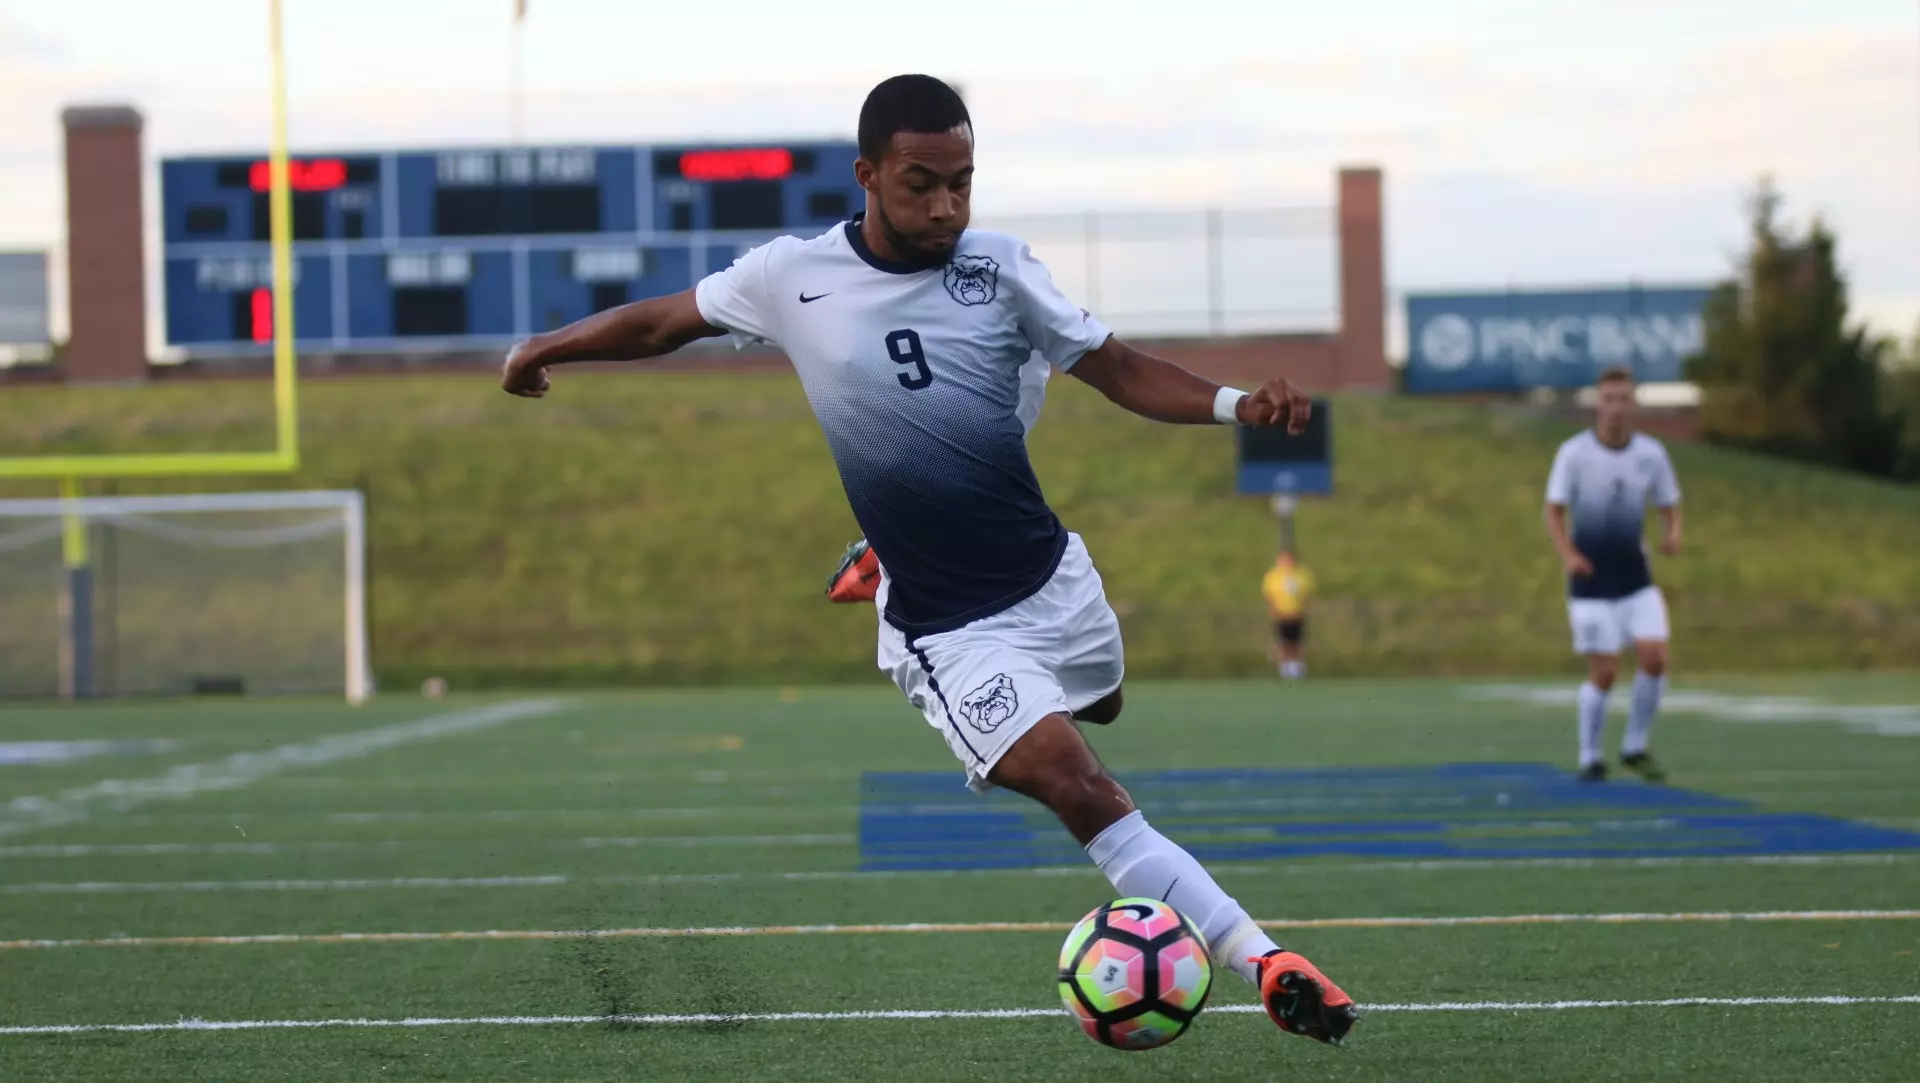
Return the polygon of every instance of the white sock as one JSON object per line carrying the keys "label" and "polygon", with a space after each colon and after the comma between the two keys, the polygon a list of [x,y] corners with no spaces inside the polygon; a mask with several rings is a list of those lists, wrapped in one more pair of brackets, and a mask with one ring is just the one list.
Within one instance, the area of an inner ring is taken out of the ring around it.
{"label": "white sock", "polygon": [[1306,671],[1305,663],[1300,661],[1289,661],[1281,663],[1280,672],[1283,678],[1291,680],[1304,678]]}
{"label": "white sock", "polygon": [[1215,964],[1224,964],[1242,978],[1258,986],[1258,967],[1246,960],[1263,956],[1278,947],[1254,922],[1234,899],[1225,893],[1193,857],[1150,826],[1138,810],[1109,826],[1085,848],[1121,896],[1162,899],[1196,924],[1205,937]]}
{"label": "white sock", "polygon": [[1651,728],[1667,683],[1665,675],[1654,677],[1643,671],[1637,673],[1633,687],[1629,722],[1622,748],[1622,755],[1633,755],[1646,752],[1649,746]]}
{"label": "white sock", "polygon": [[1580,753],[1580,764],[1583,768],[1602,761],[1602,738],[1606,717],[1608,694],[1589,682],[1580,685],[1578,700],[1578,726]]}

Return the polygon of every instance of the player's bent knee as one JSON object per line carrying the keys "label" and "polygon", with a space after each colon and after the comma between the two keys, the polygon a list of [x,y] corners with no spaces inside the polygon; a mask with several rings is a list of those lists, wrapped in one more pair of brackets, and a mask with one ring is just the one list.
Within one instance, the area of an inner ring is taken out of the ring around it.
{"label": "player's bent knee", "polygon": [[1613,656],[1591,655],[1588,658],[1588,680],[1598,689],[1603,692],[1610,690],[1617,676],[1618,668],[1618,658]]}
{"label": "player's bent knee", "polygon": [[1668,662],[1666,644],[1653,642],[1647,642],[1637,645],[1638,669],[1651,677],[1658,678],[1666,673]]}
{"label": "player's bent knee", "polygon": [[988,781],[1041,802],[1054,812],[1083,845],[1103,830],[1135,808],[1123,787],[1109,775],[1065,713],[1048,716],[1023,735],[989,772]]}
{"label": "player's bent knee", "polygon": [[[1085,804],[1121,790],[1068,721],[1068,715],[1050,716],[1021,739],[989,774],[989,781],[1031,796],[1057,810]],[[1057,735],[1062,730],[1072,735],[1072,741]]]}

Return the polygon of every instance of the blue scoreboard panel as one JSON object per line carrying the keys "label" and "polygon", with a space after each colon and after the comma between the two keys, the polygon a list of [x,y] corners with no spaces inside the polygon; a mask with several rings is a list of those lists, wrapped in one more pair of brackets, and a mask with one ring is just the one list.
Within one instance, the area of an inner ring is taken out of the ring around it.
{"label": "blue scoreboard panel", "polygon": [[[291,159],[295,336],[301,350],[327,352],[485,349],[633,300],[683,290],[753,246],[779,234],[812,236],[856,213],[864,201],[852,173],[857,150],[851,141],[792,144],[506,148],[301,155]],[[169,158],[160,163],[166,340],[192,356],[267,352],[273,339],[268,194],[270,176],[266,156]]]}
{"label": "blue scoreboard panel", "polygon": [[1315,397],[1307,428],[1299,436],[1289,435],[1284,428],[1239,428],[1235,430],[1237,447],[1236,490],[1239,494],[1331,495],[1333,489],[1333,445],[1330,401]]}

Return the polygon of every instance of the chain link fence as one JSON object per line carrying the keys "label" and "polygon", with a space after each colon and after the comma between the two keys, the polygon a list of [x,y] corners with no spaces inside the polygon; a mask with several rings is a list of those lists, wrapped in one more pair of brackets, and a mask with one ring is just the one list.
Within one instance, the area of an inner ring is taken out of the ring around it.
{"label": "chain link fence", "polygon": [[1337,219],[1332,207],[982,216],[974,224],[1013,234],[1029,242],[1064,292],[1121,334],[1166,336],[1336,332],[1340,327]]}

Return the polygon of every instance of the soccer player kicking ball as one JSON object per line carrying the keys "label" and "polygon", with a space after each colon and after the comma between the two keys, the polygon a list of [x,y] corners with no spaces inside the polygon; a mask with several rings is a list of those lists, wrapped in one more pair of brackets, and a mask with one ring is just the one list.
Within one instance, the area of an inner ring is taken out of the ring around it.
{"label": "soccer player kicking ball", "polygon": [[1668,613],[1661,590],[1653,583],[1643,536],[1645,507],[1650,499],[1664,519],[1663,554],[1677,555],[1681,538],[1680,490],[1668,454],[1659,440],[1632,429],[1636,390],[1630,371],[1612,368],[1600,376],[1596,426],[1565,441],[1557,451],[1548,480],[1544,515],[1548,533],[1568,575],[1569,613],[1575,648],[1588,659],[1588,678],[1578,695],[1579,778],[1595,783],[1607,777],[1601,747],[1608,702],[1623,645],[1632,643],[1637,663],[1629,721],[1621,749],[1621,763],[1651,782],[1663,782],[1666,776],[1649,751],[1650,732],[1667,682]]}
{"label": "soccer player kicking ball", "polygon": [[1121,895],[1161,898],[1197,922],[1215,958],[1258,987],[1266,1009],[1282,1029],[1338,1043],[1358,1018],[1351,998],[1304,958],[1275,944],[1189,854],[1152,828],[1095,756],[1072,719],[1119,714],[1123,663],[1119,624],[1082,540],[1064,528],[1044,499],[1028,458],[1020,412],[1022,372],[1035,353],[1134,413],[1165,422],[1305,427],[1311,402],[1285,379],[1248,394],[1219,386],[1127,346],[1062,294],[1025,244],[1012,236],[968,229],[974,141],[969,113],[954,90],[928,75],[905,75],[882,82],[867,98],[859,118],[857,177],[866,192],[865,213],[810,240],[778,237],[682,293],[625,305],[516,345],[505,361],[504,389],[535,399],[549,392],[548,367],[573,361],[646,359],[719,334],[778,346],[791,359],[830,447],[853,512],[877,559],[881,665],[962,762],[971,788],[1005,787],[1044,803],[1082,844]]}

